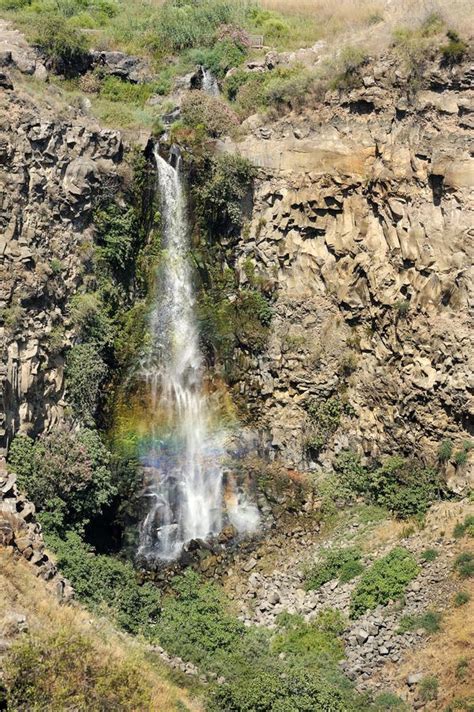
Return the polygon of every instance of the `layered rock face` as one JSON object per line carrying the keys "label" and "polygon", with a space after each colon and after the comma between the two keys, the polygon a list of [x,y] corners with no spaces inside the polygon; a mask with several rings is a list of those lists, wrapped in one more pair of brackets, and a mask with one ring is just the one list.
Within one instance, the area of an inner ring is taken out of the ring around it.
{"label": "layered rock face", "polygon": [[118,132],[88,126],[83,118],[71,111],[62,120],[51,110],[41,108],[20,91],[5,91],[0,98],[0,179],[1,186],[0,215],[0,454],[4,453],[14,433],[18,431],[35,433],[52,427],[61,419],[66,405],[64,399],[64,347],[71,343],[73,333],[68,318],[68,301],[85,278],[85,268],[92,255],[92,199],[104,182],[114,180],[122,157],[122,143]]}
{"label": "layered rock face", "polygon": [[[472,195],[474,164],[469,148],[473,106],[472,69],[465,66],[452,70],[434,69],[426,78],[426,88],[411,98],[404,77],[396,63],[386,59],[368,69],[361,88],[327,95],[316,107],[269,125],[257,116],[246,120],[252,134],[238,144],[224,143],[224,150],[237,151],[261,166],[248,238],[240,240],[237,253],[245,282],[244,264],[251,257],[259,273],[274,278],[274,314],[268,347],[260,356],[240,355],[245,383],[241,388],[254,416],[267,432],[273,451],[289,466],[317,468],[327,466],[340,449],[352,448],[369,457],[398,453],[430,458],[444,437],[457,442],[468,436],[474,405],[470,391],[473,356],[468,307],[472,296]],[[461,491],[469,474],[467,467],[463,472],[447,472]],[[327,414],[317,409],[330,398],[336,414],[327,425]],[[315,429],[320,431],[317,452],[310,445]]]}

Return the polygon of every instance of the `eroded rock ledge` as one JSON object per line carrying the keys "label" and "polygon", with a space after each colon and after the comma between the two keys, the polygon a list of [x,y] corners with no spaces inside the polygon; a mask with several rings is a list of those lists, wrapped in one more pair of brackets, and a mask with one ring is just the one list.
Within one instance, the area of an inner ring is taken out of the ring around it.
{"label": "eroded rock ledge", "polygon": [[[246,120],[249,135],[239,143],[225,142],[221,149],[242,154],[261,166],[250,226],[236,248],[242,283],[247,279],[245,265],[250,258],[260,274],[274,278],[274,318],[267,348],[259,357],[247,352],[240,355],[245,385],[241,388],[255,419],[267,429],[274,453],[291,467],[327,467],[335,453],[350,446],[367,456],[401,453],[431,459],[443,437],[459,442],[471,432],[474,406],[470,384],[473,363],[468,306],[472,297],[472,195],[474,164],[469,147],[474,94],[471,89],[473,68],[465,65],[451,72],[434,67],[426,74],[425,88],[414,95],[395,61],[387,59],[368,68],[361,88],[348,92],[329,92],[319,104],[269,125],[260,115]],[[350,406],[316,458],[305,451],[305,438],[309,426],[306,406],[311,399],[322,402],[330,398],[340,399]],[[468,466],[462,473],[449,466],[447,476],[458,491],[463,491],[469,478]]]}

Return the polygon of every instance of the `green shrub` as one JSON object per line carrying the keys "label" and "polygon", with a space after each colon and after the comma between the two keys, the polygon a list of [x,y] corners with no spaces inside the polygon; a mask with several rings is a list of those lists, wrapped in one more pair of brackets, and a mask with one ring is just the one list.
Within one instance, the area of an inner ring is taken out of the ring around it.
{"label": "green shrub", "polygon": [[395,302],[394,307],[400,317],[405,318],[407,315],[410,309],[410,301],[408,300],[398,300],[400,301]]}
{"label": "green shrub", "polygon": [[227,682],[215,689],[209,707],[210,712],[279,712],[353,712],[357,710],[361,712],[364,708],[351,692],[317,669],[309,671],[303,669],[295,668],[280,676],[258,669],[248,678]]}
{"label": "green shrub", "polygon": [[202,230],[215,239],[221,235],[235,232],[242,225],[243,217],[243,201],[250,189],[257,170],[247,160],[237,155],[222,155],[215,157],[208,157],[204,163],[196,167],[196,181],[193,186],[192,195],[196,205],[196,213]]}
{"label": "green shrub", "polygon": [[47,630],[21,637],[13,643],[3,664],[3,676],[6,689],[8,710],[19,712],[23,710],[120,710],[151,710],[151,692],[138,661],[118,658],[112,655],[103,655],[91,636],[68,629],[59,629],[52,632]]}
{"label": "green shrub", "polygon": [[101,97],[110,101],[116,102],[133,104],[139,106],[143,106],[146,102],[155,92],[155,88],[154,84],[148,83],[136,84],[126,81],[114,76],[105,76],[101,83],[99,91]]}
{"label": "green shrub", "polygon": [[360,549],[353,547],[344,548],[330,549],[323,552],[322,561],[309,569],[306,575],[305,586],[307,590],[315,590],[332,579],[339,578],[341,583],[346,583],[364,571],[361,563],[362,553]]}
{"label": "green shrub", "polygon": [[468,46],[466,42],[460,38],[457,32],[453,30],[448,30],[447,35],[449,42],[445,45],[441,47],[441,51],[443,62],[449,66],[453,66],[460,63],[463,59],[467,52]]}
{"label": "green shrub", "polygon": [[454,453],[454,457],[453,458],[454,462],[457,467],[461,467],[465,465],[468,459],[468,452],[465,448]]}
{"label": "green shrub", "polygon": [[460,538],[467,535],[467,536],[474,537],[474,515],[467,515],[463,522],[458,522],[455,526],[453,532],[453,536],[456,538]]}
{"label": "green shrub", "polygon": [[159,632],[159,641],[167,651],[182,657],[204,667],[209,667],[212,657],[221,649],[231,648],[244,633],[245,629],[242,623],[232,616],[226,609],[224,599],[217,587],[210,583],[201,583],[199,576],[189,568],[183,575],[174,579],[172,583],[173,593],[163,600],[163,604]]}
{"label": "green shrub", "polygon": [[438,551],[434,549],[425,549],[421,554],[421,558],[423,561],[430,562],[434,561],[439,555]]}
{"label": "green shrub", "polygon": [[63,269],[63,263],[57,258],[53,258],[50,262],[50,267],[52,272],[54,276],[60,275]]}
{"label": "green shrub", "polygon": [[142,633],[149,639],[156,639],[161,603],[160,589],[150,583],[140,584],[135,571],[131,563],[121,561],[111,556],[103,555],[95,555],[75,532],[67,532],[63,540],[56,536],[49,536],[48,543],[54,551],[59,568],[71,583],[79,600],[96,612],[109,614],[122,629],[134,634]]}
{"label": "green shrub", "polygon": [[95,345],[88,343],[74,345],[68,353],[66,364],[66,380],[67,392],[75,414],[79,418],[87,425],[93,424],[101,385],[108,371],[107,367]]}
{"label": "green shrub", "polygon": [[202,127],[208,136],[215,138],[227,134],[239,124],[238,116],[221,100],[217,97],[210,96],[204,92],[195,91],[187,94],[182,103],[181,110],[182,120],[184,125],[194,129]]}
{"label": "green shrub", "polygon": [[310,421],[309,429],[305,443],[308,450],[314,453],[318,453],[322,449],[329,439],[338,429],[343,410],[341,402],[338,397],[333,397],[325,401],[321,401],[314,399],[309,402],[307,409]]}
{"label": "green shrub", "polygon": [[376,502],[395,512],[399,517],[404,518],[424,514],[433,500],[437,497],[441,488],[440,478],[437,472],[423,466],[418,462],[399,457],[388,458],[379,468],[369,474],[369,487]]}
{"label": "green shrub", "polygon": [[421,614],[406,615],[401,618],[398,633],[404,633],[422,628],[427,632],[431,634],[439,631],[442,618],[442,614],[435,611],[426,611],[425,613]]}
{"label": "green shrub", "polygon": [[336,663],[344,657],[344,646],[339,637],[346,625],[340,612],[329,609],[322,612],[310,623],[305,622],[302,616],[285,613],[280,616],[278,622],[278,631],[272,642],[271,649],[276,654],[284,653],[289,656],[293,656],[300,661],[304,658],[306,664],[316,665],[324,660]]}
{"label": "green shrub", "polygon": [[332,81],[333,88],[344,89],[351,89],[359,86],[362,80],[360,69],[367,63],[368,57],[366,52],[359,47],[349,46],[345,46],[341,52],[335,66],[336,75]]}
{"label": "green shrub", "polygon": [[94,222],[96,230],[96,238],[99,256],[109,264],[114,272],[120,276],[132,266],[133,253],[137,246],[137,240],[139,229],[136,211],[132,206],[121,206],[110,200],[104,200],[98,202],[94,210]]}
{"label": "green shrub", "polygon": [[199,2],[166,0],[160,10],[156,24],[156,46],[161,51],[175,51],[193,47],[211,45],[215,37],[215,32],[219,26],[233,23],[240,19],[239,5],[225,0],[199,0]]}
{"label": "green shrub", "polygon": [[58,429],[48,434],[43,434],[35,441],[26,436],[19,435],[13,440],[8,457],[9,468],[17,474],[19,486],[35,504],[40,519],[46,531],[62,534],[67,529],[83,530],[90,520],[99,515],[111,501],[116,492],[110,465],[110,455],[96,431],[90,430],[72,431]]}
{"label": "green shrub", "polygon": [[438,457],[439,461],[443,463],[447,462],[451,459],[453,451],[453,442],[449,439],[444,439],[441,443],[438,449]]}
{"label": "green shrub", "polygon": [[418,691],[420,698],[423,702],[427,702],[436,700],[438,696],[438,692],[439,686],[438,679],[434,676],[427,676],[421,680],[419,684]]}
{"label": "green shrub", "polygon": [[455,560],[453,568],[458,573],[461,578],[469,578],[474,576],[474,553],[470,552],[464,552],[459,554]]}
{"label": "green shrub", "polygon": [[457,607],[464,605],[469,602],[471,598],[470,594],[466,591],[459,591],[455,594],[454,601],[454,605]]}
{"label": "green shrub", "polygon": [[240,41],[234,41],[231,39],[225,38],[217,42],[210,49],[199,49],[190,53],[189,58],[196,64],[201,65],[210,70],[214,76],[220,79],[224,78],[227,73],[231,68],[235,68],[242,64],[247,55],[247,42],[243,36]]}
{"label": "green shrub", "polygon": [[397,547],[388,554],[374,563],[362,576],[352,595],[351,602],[351,616],[355,618],[359,616],[369,609],[373,609],[380,604],[384,605],[390,600],[400,598],[404,593],[407,586],[418,574],[419,568],[413,555],[404,548]]}
{"label": "green shrub", "polygon": [[35,31],[34,42],[42,53],[44,53],[53,70],[68,77],[72,77],[80,73],[86,62],[87,48],[86,40],[83,34],[69,24],[65,18],[60,15],[46,14],[35,17]]}

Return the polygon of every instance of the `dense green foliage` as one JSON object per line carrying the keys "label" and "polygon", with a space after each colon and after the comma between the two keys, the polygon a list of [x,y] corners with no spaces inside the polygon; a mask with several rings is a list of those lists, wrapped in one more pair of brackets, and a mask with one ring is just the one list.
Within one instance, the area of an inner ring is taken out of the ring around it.
{"label": "dense green foliage", "polygon": [[52,632],[46,630],[36,635],[21,636],[13,645],[3,667],[2,676],[7,692],[7,709],[12,712],[44,712],[48,710],[88,710],[95,712],[110,710],[145,710],[150,708],[151,692],[144,677],[139,662],[132,659],[115,659],[109,655],[101,657],[90,636],[67,629],[59,629]]}
{"label": "dense green foliage", "polygon": [[351,616],[355,618],[363,614],[366,610],[375,608],[378,604],[385,604],[390,600],[401,598],[407,586],[418,574],[419,568],[412,554],[402,547],[397,547],[384,557],[376,561],[362,576],[352,595],[351,602]]}
{"label": "dense green foliage", "polygon": [[15,438],[9,451],[9,467],[17,473],[19,487],[24,490],[37,507],[39,517],[46,530],[63,534],[66,528],[73,529],[82,532],[91,519],[100,514],[104,507],[109,504],[117,491],[110,466],[110,455],[96,431],[87,429],[77,432],[66,430],[57,430],[49,434],[40,436],[35,442],[29,437],[20,435]]}
{"label": "dense green foliage", "polygon": [[410,460],[399,456],[388,458],[378,467],[366,467],[362,465],[358,456],[346,450],[336,459],[334,467],[343,488],[346,492],[362,496],[368,500],[387,508],[401,518],[406,518],[425,514],[431,502],[443,493],[443,484],[439,474],[436,470],[426,467],[414,460]]}
{"label": "dense green foliage", "polygon": [[319,563],[311,567],[306,574],[306,579],[305,584],[307,590],[315,590],[325,583],[334,579],[338,578],[341,583],[345,583],[351,580],[363,571],[363,567],[361,562],[362,554],[361,550],[355,547],[328,549],[323,552],[322,559]]}
{"label": "dense green foliage", "polygon": [[66,375],[69,398],[75,415],[87,425],[93,424],[99,396],[101,384],[108,373],[108,369],[96,347],[90,343],[75,344],[70,350],[67,356]]}
{"label": "dense green foliage", "polygon": [[[239,124],[238,119],[229,106],[218,98],[209,95],[203,92],[190,92],[183,100],[181,108],[181,117],[183,125],[197,132],[201,130],[209,137],[216,138],[229,133]],[[238,171],[234,171],[234,176],[229,176],[229,178],[238,181],[240,175],[235,175]],[[236,185],[240,185],[237,181]]]}
{"label": "dense green foliage", "polygon": [[68,76],[74,76],[84,66],[87,47],[85,36],[77,30],[60,14],[48,13],[40,16],[36,19],[34,42],[45,55],[53,69]]}
{"label": "dense green foliage", "polygon": [[78,598],[93,610],[108,613],[121,628],[132,633],[142,633],[152,640],[156,635],[161,605],[160,589],[149,583],[140,584],[132,564],[107,555],[95,555],[76,533],[68,531],[63,540],[55,536],[47,538],[56,555],[58,566],[71,583]]}
{"label": "dense green foliage", "polygon": [[337,611],[326,610],[310,623],[305,623],[300,616],[282,615],[274,635],[265,629],[247,628],[229,612],[228,604],[220,591],[212,583],[202,583],[197,574],[189,570],[173,581],[173,592],[164,598],[158,632],[160,643],[169,651],[197,664],[203,669],[224,677],[225,682],[211,689],[210,710],[241,712],[287,710],[347,710],[368,709],[359,705],[359,699],[336,667],[343,655],[343,646],[339,638],[344,628],[344,621]]}

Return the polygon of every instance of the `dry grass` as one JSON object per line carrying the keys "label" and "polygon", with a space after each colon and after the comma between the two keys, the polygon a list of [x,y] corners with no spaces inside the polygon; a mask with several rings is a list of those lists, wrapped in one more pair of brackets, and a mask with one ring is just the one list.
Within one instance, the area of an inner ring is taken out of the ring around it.
{"label": "dry grass", "polygon": [[[13,632],[8,621],[12,612],[26,615],[31,640],[44,640],[46,636],[55,639],[65,639],[64,657],[67,661],[68,652],[67,641],[69,637],[73,641],[79,638],[86,641],[94,668],[104,665],[126,669],[130,666],[138,667],[147,698],[152,702],[138,708],[134,712],[171,712],[178,709],[201,712],[200,704],[189,700],[186,693],[165,679],[167,672],[163,664],[147,655],[144,645],[139,641],[115,631],[108,622],[93,617],[79,605],[61,605],[50,592],[43,581],[35,577],[30,566],[22,561],[16,561],[4,550],[0,550],[0,636],[9,637]],[[68,684],[74,672],[72,660],[71,667],[65,666],[65,676],[69,675]],[[21,641],[24,634],[16,638]]]}
{"label": "dry grass", "polygon": [[[474,637],[474,583],[463,584],[462,589],[471,592],[471,601],[458,608],[453,608],[443,619],[441,631],[430,638],[427,644],[410,653],[404,660],[403,664],[386,666],[380,674],[386,686],[390,680],[390,687],[394,684],[401,694],[407,691],[406,679],[409,674],[417,672],[436,677],[440,686],[437,701],[429,702],[424,709],[432,711],[443,710],[457,698],[468,698],[474,694],[474,652],[472,644]],[[460,660],[466,660],[466,668],[464,676],[460,677],[456,670]]]}

